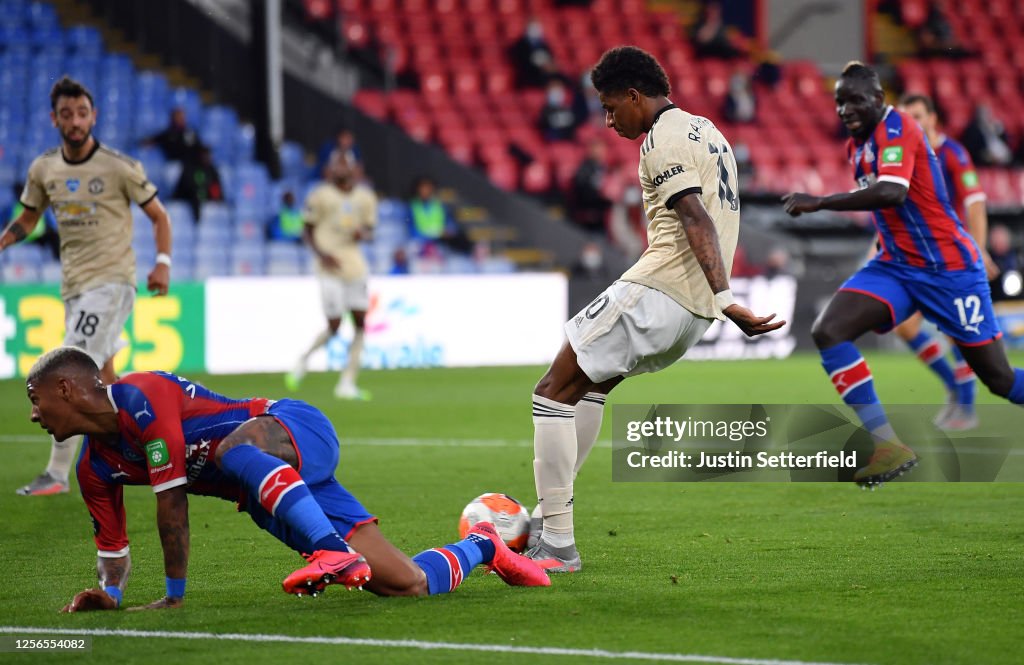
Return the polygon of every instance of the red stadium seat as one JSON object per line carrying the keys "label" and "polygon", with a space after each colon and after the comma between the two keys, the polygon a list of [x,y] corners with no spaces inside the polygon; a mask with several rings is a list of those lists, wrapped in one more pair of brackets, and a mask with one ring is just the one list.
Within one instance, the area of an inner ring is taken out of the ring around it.
{"label": "red stadium seat", "polygon": [[485,73],[486,80],[485,83],[486,91],[491,94],[504,94],[510,92],[514,86],[514,74],[510,68],[506,67],[503,68],[490,70]]}
{"label": "red stadium seat", "polygon": [[515,161],[508,159],[489,162],[486,169],[489,180],[498,188],[508,191],[513,191],[518,187],[519,181],[518,167]]}
{"label": "red stadium seat", "polygon": [[353,101],[356,107],[371,117],[380,120],[386,120],[389,115],[389,106],[388,101],[381,92],[373,90],[360,90],[354,97]]}
{"label": "red stadium seat", "polygon": [[481,91],[480,74],[475,68],[464,67],[455,70],[453,73],[453,87],[455,95],[475,95]]}
{"label": "red stadium seat", "polygon": [[522,174],[522,189],[528,193],[537,194],[543,194],[551,191],[553,185],[553,181],[551,169],[549,165],[546,161],[536,160],[524,167]]}

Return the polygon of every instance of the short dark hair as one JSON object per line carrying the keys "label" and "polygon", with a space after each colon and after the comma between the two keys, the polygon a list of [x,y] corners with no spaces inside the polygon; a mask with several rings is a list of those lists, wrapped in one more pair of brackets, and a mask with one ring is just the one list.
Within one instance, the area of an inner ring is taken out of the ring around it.
{"label": "short dark hair", "polygon": [[847,63],[842,70],[841,77],[846,79],[863,81],[873,83],[877,90],[881,91],[881,83],[876,71],[870,67],[859,61],[855,60]]}
{"label": "short dark hair", "polygon": [[92,357],[80,348],[68,346],[63,346],[52,350],[41,356],[30,370],[26,378],[26,382],[37,383],[53,374],[60,372],[77,373],[100,376],[100,369]]}
{"label": "short dark hair", "polygon": [[604,53],[591,72],[591,80],[597,92],[607,94],[621,93],[631,88],[648,97],[668,96],[672,90],[666,72],[651,54],[635,46],[623,46],[614,48]]}
{"label": "short dark hair", "polygon": [[919,103],[925,107],[928,113],[935,114],[937,111],[936,105],[931,97],[927,95],[919,93],[907,93],[902,96],[899,101],[899,105],[904,106],[908,106],[912,104]]}
{"label": "short dark hair", "polygon": [[95,107],[94,101],[91,93],[84,85],[66,75],[65,75],[52,86],[50,94],[51,108],[55,112],[59,98],[64,97],[75,98],[85,96],[89,101],[91,107]]}

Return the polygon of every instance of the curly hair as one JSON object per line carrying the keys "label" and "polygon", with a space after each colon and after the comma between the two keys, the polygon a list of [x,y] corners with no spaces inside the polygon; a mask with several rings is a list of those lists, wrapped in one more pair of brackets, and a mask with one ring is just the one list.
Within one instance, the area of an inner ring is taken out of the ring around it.
{"label": "curly hair", "polygon": [[56,112],[57,103],[60,97],[64,97],[75,98],[85,96],[89,101],[91,107],[95,107],[92,95],[86,87],[77,81],[65,75],[53,85],[50,94],[51,108]]}
{"label": "curly hair", "polygon": [[668,78],[663,68],[651,54],[639,48],[631,46],[624,46],[614,48],[604,53],[591,72],[592,83],[599,93],[608,94],[621,93],[631,88],[648,97],[669,96],[671,89]]}

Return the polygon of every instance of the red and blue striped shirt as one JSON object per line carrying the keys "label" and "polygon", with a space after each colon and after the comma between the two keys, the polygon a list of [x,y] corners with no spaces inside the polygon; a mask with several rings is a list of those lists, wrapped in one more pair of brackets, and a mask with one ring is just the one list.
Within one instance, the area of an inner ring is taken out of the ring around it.
{"label": "red and blue striped shirt", "polygon": [[213,458],[220,441],[250,418],[265,413],[271,401],[261,398],[236,400],[225,397],[187,379],[165,372],[146,372],[127,375],[108,387],[108,397],[118,416],[119,435],[108,440],[89,436],[83,445],[76,471],[83,497],[94,522],[94,537],[101,556],[122,556],[127,553],[128,542],[122,489],[123,485],[151,485],[155,493],[185,485],[189,493],[239,500],[243,490],[216,468]]}
{"label": "red and blue striped shirt", "polygon": [[877,181],[895,182],[908,188],[907,197],[901,205],[875,210],[873,216],[881,246],[877,259],[933,271],[956,271],[982,268],[978,247],[966,231],[950,200],[945,180],[938,160],[920,126],[908,115],[889,106],[870,139],[860,144],[852,138],[847,144],[848,154],[858,184],[864,189]]}

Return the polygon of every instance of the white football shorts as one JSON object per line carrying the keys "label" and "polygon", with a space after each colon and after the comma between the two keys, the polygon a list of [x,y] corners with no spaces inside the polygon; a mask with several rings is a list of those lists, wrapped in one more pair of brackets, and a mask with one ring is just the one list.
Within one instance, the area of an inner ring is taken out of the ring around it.
{"label": "white football shorts", "polygon": [[65,330],[64,345],[78,347],[88,353],[100,368],[127,344],[121,338],[121,334],[133,309],[136,297],[136,287],[126,284],[110,283],[86,291],[65,301]]}
{"label": "white football shorts", "polygon": [[577,315],[568,321],[564,327],[570,344],[576,353],[579,366],[593,383],[600,383],[617,376],[628,376],[659,371],[673,364],[700,340],[713,321],[694,314],[660,291],[632,282],[616,281]]}
{"label": "white football shorts", "polygon": [[348,311],[367,311],[369,307],[368,283],[366,279],[345,281],[337,277],[325,275],[319,275],[322,305],[325,316],[329,319],[342,318]]}

